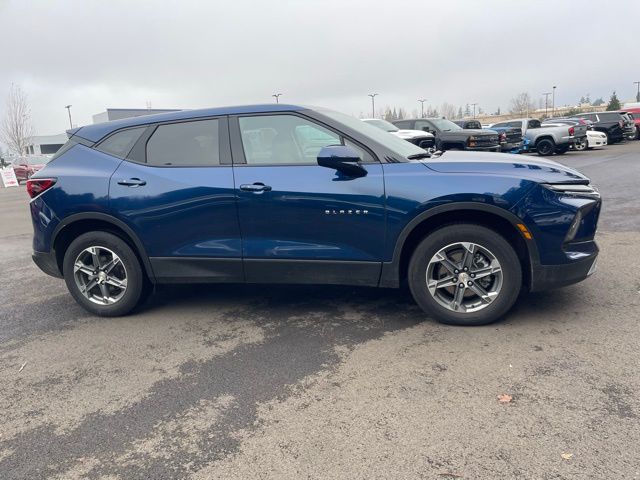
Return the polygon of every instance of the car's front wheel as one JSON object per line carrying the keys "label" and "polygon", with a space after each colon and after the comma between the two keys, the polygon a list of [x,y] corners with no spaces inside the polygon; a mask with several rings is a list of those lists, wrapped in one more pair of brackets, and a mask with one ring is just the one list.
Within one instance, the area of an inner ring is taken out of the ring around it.
{"label": "car's front wheel", "polygon": [[410,260],[408,272],[408,283],[414,299],[424,311],[442,323],[471,326],[487,324],[496,321],[511,308],[519,295],[522,283],[522,273],[520,261],[512,246],[496,232],[483,226],[472,224],[456,224],[441,228],[427,236],[416,248]]}
{"label": "car's front wheel", "polygon": [[582,139],[584,140],[579,141],[574,144],[574,149],[577,151],[583,151],[587,149],[588,147],[588,140],[586,139]]}
{"label": "car's front wheel", "polygon": [[136,307],[146,294],[146,280],[139,261],[131,247],[124,240],[108,232],[96,231],[82,234],[73,241],[66,250],[63,263],[63,273],[68,290],[77,302],[88,311],[99,316],[119,316],[127,314]]}

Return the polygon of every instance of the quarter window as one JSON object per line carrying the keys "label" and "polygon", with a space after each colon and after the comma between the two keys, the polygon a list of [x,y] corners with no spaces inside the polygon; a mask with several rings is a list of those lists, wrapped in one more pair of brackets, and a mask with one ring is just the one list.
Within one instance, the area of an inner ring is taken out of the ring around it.
{"label": "quarter window", "polygon": [[146,156],[148,164],[159,166],[208,166],[220,164],[219,141],[219,128],[217,119],[206,120],[160,125],[153,134],[147,143]]}
{"label": "quarter window", "polygon": [[98,150],[121,158],[125,158],[129,154],[135,143],[146,129],[147,126],[120,131],[110,136],[99,144],[96,148]]}
{"label": "quarter window", "polygon": [[319,125],[294,115],[266,115],[251,117],[240,117],[239,124],[246,161],[248,165],[285,164],[316,164],[318,152],[325,146],[343,144],[342,139],[339,135]]}

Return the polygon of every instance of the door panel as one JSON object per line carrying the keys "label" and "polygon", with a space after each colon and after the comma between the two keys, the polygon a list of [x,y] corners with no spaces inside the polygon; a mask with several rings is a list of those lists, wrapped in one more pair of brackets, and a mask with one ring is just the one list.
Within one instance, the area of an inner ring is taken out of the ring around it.
{"label": "door panel", "polygon": [[[364,164],[368,175],[358,178],[348,177],[334,170],[313,164],[318,151],[324,145],[345,142],[339,135],[332,141],[326,132],[314,132],[298,124],[293,127],[294,136],[301,133],[305,136],[293,146],[283,144],[283,137],[289,138],[279,123],[269,135],[262,135],[255,125],[251,125],[252,144],[250,153],[258,164],[234,164],[234,170],[246,281],[252,282],[325,283],[377,284],[383,252],[385,223],[383,170],[379,162]],[[265,137],[276,139],[272,151],[260,143]],[[234,159],[244,159],[244,152],[235,152],[238,145],[233,142]],[[263,189],[252,191],[245,188],[254,185],[265,185]],[[281,154],[287,156],[285,161],[277,162]],[[231,130],[242,126],[232,122]],[[236,138],[243,138],[239,130]],[[245,130],[245,142],[249,137]]]}
{"label": "door panel", "polygon": [[[217,148],[212,154],[215,138],[207,137],[208,126],[201,121],[197,127],[205,132],[190,138],[188,126],[181,125],[173,131],[167,126],[158,127],[165,137],[155,137],[155,145],[149,141],[161,154],[143,160],[169,166],[159,166],[123,161],[113,175],[110,184],[110,207],[114,214],[134,229],[143,243],[150,258],[157,280],[162,281],[242,281],[241,241],[237,214],[232,165],[220,165],[225,157],[230,160],[226,120],[220,130],[220,138],[227,138],[226,144],[221,145],[219,158]],[[157,147],[164,141],[171,142],[171,149]],[[213,157],[210,165],[206,165],[208,157]],[[180,149],[181,142],[188,146]],[[174,133],[175,141],[171,141]]]}

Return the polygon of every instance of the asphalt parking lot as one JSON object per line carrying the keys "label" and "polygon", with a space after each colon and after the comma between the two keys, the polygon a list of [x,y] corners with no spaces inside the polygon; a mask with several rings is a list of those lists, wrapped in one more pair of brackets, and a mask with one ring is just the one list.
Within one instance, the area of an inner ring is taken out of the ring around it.
{"label": "asphalt parking lot", "polygon": [[[107,319],[90,316],[71,299],[62,281],[43,275],[31,261],[31,229],[25,188],[0,190],[0,479],[75,478],[132,479],[363,478],[525,478],[529,479],[640,478],[640,188],[640,141],[596,151],[572,152],[556,159],[589,175],[605,199],[598,237],[601,249],[598,273],[584,282],[561,290],[524,296],[506,319],[494,325],[472,328],[446,327],[424,317],[407,292],[348,287],[278,286],[183,286],[161,288],[136,316]],[[499,403],[502,393],[511,396],[511,402]]]}

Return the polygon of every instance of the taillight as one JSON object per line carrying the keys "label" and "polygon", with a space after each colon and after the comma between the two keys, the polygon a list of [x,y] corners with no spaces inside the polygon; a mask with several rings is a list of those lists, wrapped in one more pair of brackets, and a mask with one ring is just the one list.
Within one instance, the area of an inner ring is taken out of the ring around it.
{"label": "taillight", "polygon": [[570,136],[573,136],[575,131],[574,127],[570,127],[568,131]]}
{"label": "taillight", "polygon": [[31,179],[27,180],[26,187],[28,193],[31,198],[34,198],[50,188],[56,183],[56,179],[46,179]]}

